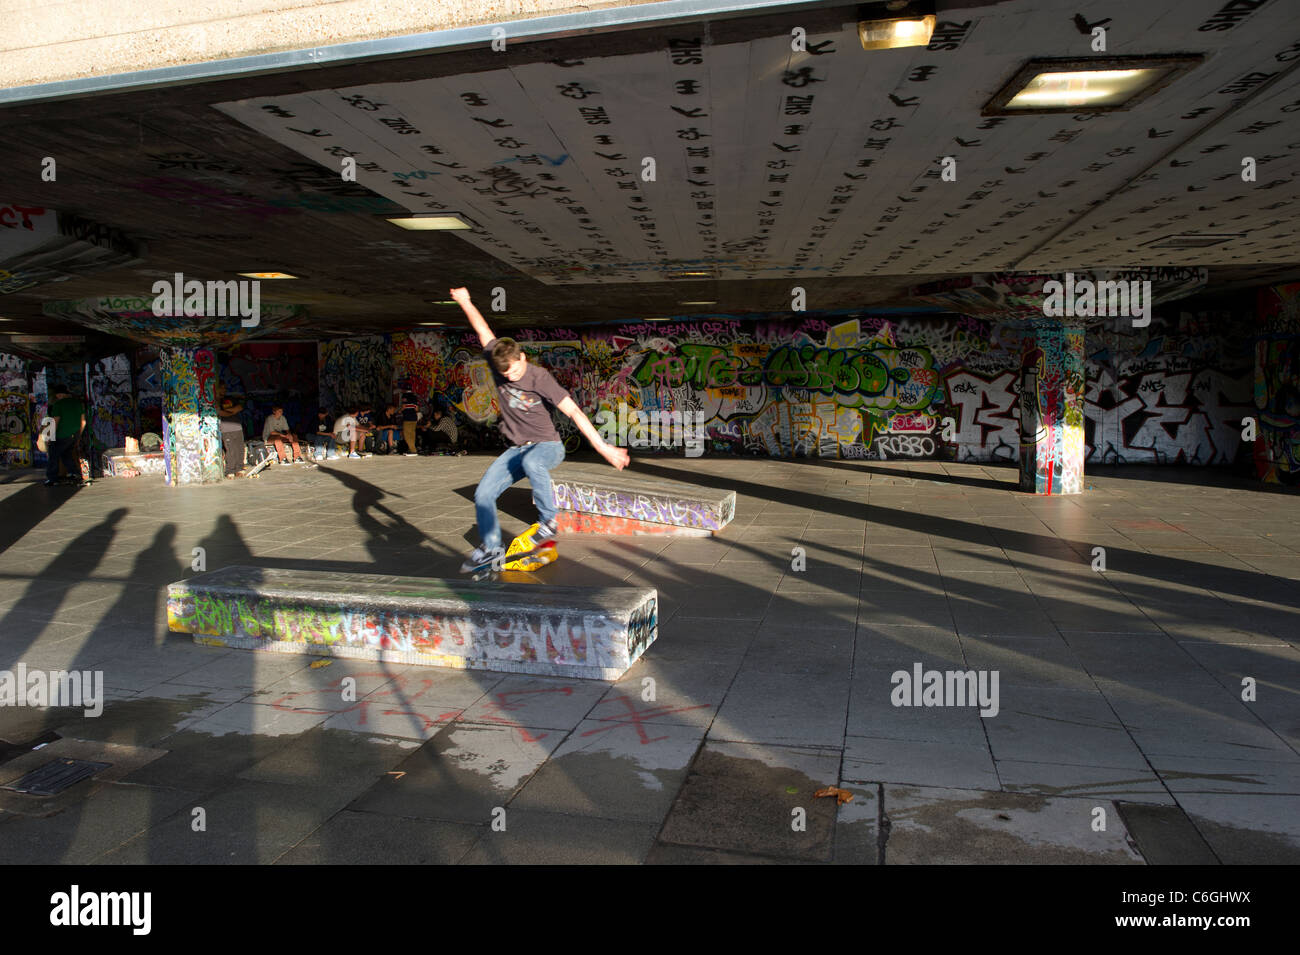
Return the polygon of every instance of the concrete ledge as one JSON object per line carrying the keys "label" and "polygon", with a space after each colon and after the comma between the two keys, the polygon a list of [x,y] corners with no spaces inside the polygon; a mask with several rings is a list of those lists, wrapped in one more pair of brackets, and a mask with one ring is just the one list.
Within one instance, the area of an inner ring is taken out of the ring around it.
{"label": "concrete ledge", "polygon": [[663,535],[689,537],[711,537],[713,532],[707,529],[649,522],[634,519],[570,511],[558,511],[556,520],[559,532],[569,534],[598,534],[635,536],[640,535]]}
{"label": "concrete ledge", "polygon": [[105,476],[124,476],[131,477],[143,474],[163,474],[165,470],[165,456],[163,452],[145,453],[128,453],[123,447],[105,450],[101,459],[102,471]]}
{"label": "concrete ledge", "polygon": [[[602,524],[598,521],[584,521],[568,516],[566,512],[623,519],[644,527],[654,525],[702,530],[707,533],[717,533],[734,518],[736,493],[636,474],[634,467],[621,472],[614,469],[562,465],[551,473],[556,505],[561,512],[560,521],[576,528],[585,523],[593,528]],[[603,530],[584,529],[577,532],[617,533],[646,533],[652,531],[616,529],[622,525],[605,525]]]}
{"label": "concrete ledge", "polygon": [[259,568],[234,566],[175,582],[168,587],[168,624],[171,631],[192,634],[196,643],[275,652],[344,657],[464,669],[468,668],[594,679],[618,679],[657,637],[657,590],[645,588],[547,586]]}

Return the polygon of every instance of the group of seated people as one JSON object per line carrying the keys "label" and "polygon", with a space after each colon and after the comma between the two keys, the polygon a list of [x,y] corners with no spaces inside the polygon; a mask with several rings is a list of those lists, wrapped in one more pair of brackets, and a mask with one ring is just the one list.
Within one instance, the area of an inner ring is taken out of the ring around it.
{"label": "group of seated people", "polygon": [[[325,409],[318,410],[315,430],[304,436],[306,448],[285,417],[283,404],[275,404],[263,423],[262,441],[273,448],[278,463],[307,462],[310,457],[339,454],[356,459],[374,453],[432,454],[437,452],[466,454],[458,446],[459,434],[453,415],[432,400],[428,414],[423,413],[415,396],[407,392],[399,403],[390,403],[377,415],[368,405],[349,404],[337,418]],[[243,404],[224,397],[220,402],[220,416],[227,476],[233,477],[246,472],[244,456]]]}
{"label": "group of seated people", "polygon": [[308,438],[313,446],[327,450],[331,444],[352,459],[371,453],[402,453],[410,456],[435,453],[441,450],[457,453],[459,436],[454,417],[435,402],[427,415],[421,412],[415,396],[407,395],[400,403],[390,403],[380,412],[376,413],[368,406],[355,404],[344,408],[343,413],[334,418],[327,409],[318,410],[316,432]]}

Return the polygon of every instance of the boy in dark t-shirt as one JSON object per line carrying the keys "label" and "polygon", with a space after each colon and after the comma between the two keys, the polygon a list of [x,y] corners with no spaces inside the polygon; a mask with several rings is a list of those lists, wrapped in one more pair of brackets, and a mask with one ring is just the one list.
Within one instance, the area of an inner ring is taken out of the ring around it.
{"label": "boy in dark t-shirt", "polygon": [[549,472],[564,459],[564,449],[550,414],[553,407],[572,419],[579,430],[611,465],[622,471],[629,463],[628,451],[606,443],[570,395],[545,369],[530,364],[516,341],[496,338],[464,287],[450,290],[451,297],[462,307],[479,339],[496,385],[501,418],[499,428],[509,447],[493,461],[479,482],[475,496],[477,521],[482,541],[461,568],[466,572],[504,553],[495,502],[506,489],[526,476],[529,480],[540,526],[534,540],[539,544],[555,536],[555,507]]}

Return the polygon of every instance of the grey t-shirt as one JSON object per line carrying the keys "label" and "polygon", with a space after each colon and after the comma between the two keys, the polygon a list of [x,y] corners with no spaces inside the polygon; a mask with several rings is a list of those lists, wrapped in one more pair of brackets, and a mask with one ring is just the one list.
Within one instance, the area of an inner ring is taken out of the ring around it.
{"label": "grey t-shirt", "polygon": [[544,369],[529,362],[520,381],[511,382],[498,372],[492,363],[491,350],[498,339],[493,339],[485,349],[483,354],[496,385],[501,416],[499,427],[508,444],[516,446],[530,442],[559,441],[559,436],[551,416],[551,408],[558,406],[570,394]]}

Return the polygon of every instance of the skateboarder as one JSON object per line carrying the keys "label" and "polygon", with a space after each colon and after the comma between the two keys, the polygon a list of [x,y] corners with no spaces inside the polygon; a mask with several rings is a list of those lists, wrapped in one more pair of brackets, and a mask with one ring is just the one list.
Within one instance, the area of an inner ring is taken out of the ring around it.
{"label": "skateboarder", "polygon": [[530,364],[517,342],[508,338],[497,339],[471,300],[467,288],[450,289],[451,297],[462,307],[479,339],[495,383],[501,417],[499,428],[509,447],[491,463],[479,482],[474,499],[481,544],[460,568],[466,573],[504,554],[495,502],[506,489],[526,476],[529,480],[540,523],[533,540],[539,546],[556,535],[555,506],[549,472],[564,459],[564,449],[550,414],[553,407],[572,419],[577,428],[610,464],[621,471],[629,464],[629,452],[606,443],[567,391],[543,368]]}

